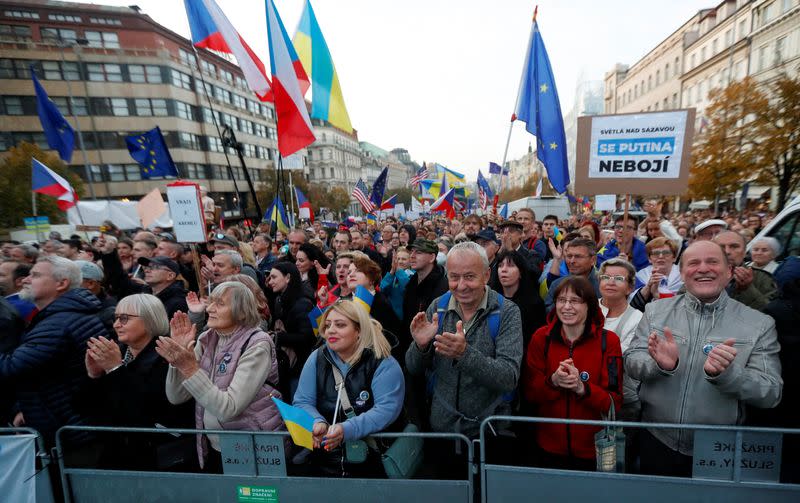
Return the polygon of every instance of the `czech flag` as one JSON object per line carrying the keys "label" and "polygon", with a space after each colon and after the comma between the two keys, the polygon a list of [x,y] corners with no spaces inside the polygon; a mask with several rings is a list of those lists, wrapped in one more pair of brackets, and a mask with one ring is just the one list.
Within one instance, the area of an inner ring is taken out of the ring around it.
{"label": "czech flag", "polygon": [[208,49],[234,56],[250,88],[258,97],[262,101],[272,101],[271,91],[271,85],[266,73],[265,66],[233,26],[214,0],[184,0],[185,8],[189,22],[193,43],[195,47]]}
{"label": "czech flag", "polygon": [[393,195],[388,199],[382,202],[380,206],[380,210],[385,210],[394,209],[396,205],[397,198],[397,194],[396,194],[394,195]]}
{"label": "czech flag", "polygon": [[364,287],[360,285],[358,285],[353,295],[353,301],[360,306],[365,309],[367,313],[370,313],[372,304],[374,299],[374,294]]}
{"label": "czech flag", "polygon": [[279,197],[276,196],[270,206],[265,213],[262,221],[267,222],[274,223],[277,229],[287,233],[289,229],[289,221],[283,204]]}
{"label": "czech flag", "polygon": [[304,218],[308,219],[312,224],[314,221],[314,213],[311,204],[305,196],[299,189],[300,188],[295,187],[295,194],[297,199],[298,205],[298,214],[300,218]]}
{"label": "czech flag", "polygon": [[79,198],[68,181],[47,167],[36,159],[32,159],[32,191],[38,193],[57,198],[57,205],[61,211],[66,211],[77,204]]}
{"label": "czech flag", "polygon": [[448,190],[445,194],[441,196],[431,205],[430,210],[433,211],[445,211],[446,217],[450,219],[455,218],[456,214],[454,200],[455,189],[453,188]]}
{"label": "czech flag", "polygon": [[280,413],[295,445],[307,448],[313,450],[313,433],[314,420],[312,416],[304,410],[286,403],[275,397],[271,398],[277,406]]}
{"label": "czech flag", "polygon": [[278,149],[281,155],[286,157],[309,145],[314,142],[315,138],[303,95],[304,93],[297,76],[295,62],[299,59],[272,0],[266,0],[266,11],[272,82],[277,119]]}

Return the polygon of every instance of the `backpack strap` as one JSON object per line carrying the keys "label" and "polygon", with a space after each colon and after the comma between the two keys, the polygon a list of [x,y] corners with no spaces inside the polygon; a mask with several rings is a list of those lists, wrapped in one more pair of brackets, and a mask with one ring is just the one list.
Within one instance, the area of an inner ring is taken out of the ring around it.
{"label": "backpack strap", "polygon": [[[239,358],[239,360],[246,350],[253,336],[258,333],[261,329],[254,329],[248,336],[241,348]],[[277,384],[273,383],[267,378],[264,383],[276,390],[279,389]],[[276,345],[274,345],[274,350],[277,351],[278,349]]]}
{"label": "backpack strap", "polygon": [[501,315],[505,300],[504,296],[498,293],[498,307],[489,313],[487,320],[488,325],[493,343],[495,342],[499,332],[500,323],[501,319]]}
{"label": "backpack strap", "polygon": [[437,307],[436,312],[438,315],[438,324],[437,333],[441,333],[443,328],[444,319],[452,294],[448,289],[439,299],[437,303]]}

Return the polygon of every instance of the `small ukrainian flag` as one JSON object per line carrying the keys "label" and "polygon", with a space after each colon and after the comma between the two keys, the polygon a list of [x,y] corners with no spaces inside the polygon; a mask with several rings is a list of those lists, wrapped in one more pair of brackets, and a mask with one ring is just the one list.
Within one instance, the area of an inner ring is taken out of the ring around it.
{"label": "small ukrainian flag", "polygon": [[356,289],[353,295],[353,301],[358,304],[362,306],[366,311],[369,314],[371,310],[371,306],[373,302],[374,298],[374,294],[370,293],[370,291],[364,287],[359,285]]}
{"label": "small ukrainian flag", "polygon": [[275,397],[271,398],[275,402],[294,443],[299,446],[304,447],[313,451],[313,430],[314,420],[311,415],[302,409],[288,404]]}
{"label": "small ukrainian flag", "polygon": [[318,336],[319,330],[319,324],[322,316],[325,312],[316,305],[315,305],[313,309],[308,313],[309,320],[310,320],[313,332],[315,336]]}

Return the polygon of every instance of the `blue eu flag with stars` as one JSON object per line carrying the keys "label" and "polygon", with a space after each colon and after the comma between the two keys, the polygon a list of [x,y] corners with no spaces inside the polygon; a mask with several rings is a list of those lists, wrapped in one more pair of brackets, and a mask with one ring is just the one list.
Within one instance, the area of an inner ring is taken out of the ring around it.
{"label": "blue eu flag with stars", "polygon": [[565,132],[559,99],[556,90],[554,75],[549,60],[534,14],[534,18],[528,50],[519,90],[519,96],[515,113],[516,118],[526,123],[526,130],[537,138],[537,156],[546,168],[550,183],[560,193],[564,193],[570,181],[568,167]]}
{"label": "blue eu flag with stars", "polygon": [[155,128],[139,135],[133,135],[126,137],[126,143],[131,156],[135,160],[139,163],[142,179],[149,179],[155,177],[179,177],[178,172],[165,143],[164,138],[159,127]]}

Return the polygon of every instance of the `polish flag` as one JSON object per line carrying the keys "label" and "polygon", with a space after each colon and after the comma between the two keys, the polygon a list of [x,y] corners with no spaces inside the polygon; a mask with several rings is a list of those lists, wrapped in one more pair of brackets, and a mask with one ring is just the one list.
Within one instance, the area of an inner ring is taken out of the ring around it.
{"label": "polish flag", "polygon": [[51,170],[38,160],[32,158],[32,191],[38,193],[57,198],[57,205],[62,211],[66,211],[77,204],[78,197],[70,183],[58,174]]}
{"label": "polish flag", "polygon": [[299,59],[272,0],[266,0],[266,11],[272,82],[277,119],[278,149],[282,156],[286,157],[314,142],[315,138],[305,101],[303,97],[304,93],[298,80],[294,61]]}

